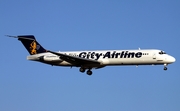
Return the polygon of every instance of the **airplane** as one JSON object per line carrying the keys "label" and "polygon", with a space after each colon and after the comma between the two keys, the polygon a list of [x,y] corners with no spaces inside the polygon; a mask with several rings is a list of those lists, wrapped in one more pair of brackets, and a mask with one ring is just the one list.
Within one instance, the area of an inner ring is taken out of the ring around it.
{"label": "airplane", "polygon": [[133,65],[137,66],[142,65],[164,65],[164,70],[167,70],[167,65],[172,63],[176,61],[174,57],[167,54],[164,51],[156,49],[152,49],[124,50],[100,50],[94,51],[96,50],[86,51],[76,51],[60,52],[62,51],[55,52],[44,48],[37,42],[36,38],[32,35],[24,35],[14,36],[6,35],[9,37],[17,38],[18,40],[22,42],[22,43],[29,53],[31,55],[27,56],[27,60],[35,61],[47,64],[54,66],[60,66],[75,67],[79,67],[79,71],[83,73],[86,71],[87,75],[92,75],[92,69],[96,69],[103,68],[107,66],[116,66]]}

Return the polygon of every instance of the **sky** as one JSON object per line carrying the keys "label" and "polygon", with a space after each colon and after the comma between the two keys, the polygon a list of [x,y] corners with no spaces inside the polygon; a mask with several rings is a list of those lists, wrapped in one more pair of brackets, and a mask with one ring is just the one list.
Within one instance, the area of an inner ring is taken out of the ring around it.
{"label": "sky", "polygon": [[[89,1],[81,0],[53,0],[49,1],[39,0],[0,0],[0,47],[1,51],[0,74],[0,111],[77,111],[164,111],[180,111],[180,74],[179,67],[180,51],[178,50],[180,47],[180,0],[121,0],[93,0]],[[52,66],[36,62],[28,61],[26,58],[29,54],[20,42],[15,39],[9,38],[3,35],[34,35],[40,44],[47,49],[55,51],[101,50],[139,49],[159,49],[165,51],[176,58],[176,62],[172,64],[168,65],[168,70],[164,71],[163,66],[116,66],[106,67],[101,69],[93,70],[93,76],[88,76],[87,74],[79,72],[79,68],[60,67]]]}

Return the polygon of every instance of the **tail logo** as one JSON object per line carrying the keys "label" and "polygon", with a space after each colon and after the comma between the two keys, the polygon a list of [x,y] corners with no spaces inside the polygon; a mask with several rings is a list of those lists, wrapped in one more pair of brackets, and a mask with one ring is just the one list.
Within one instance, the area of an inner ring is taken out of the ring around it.
{"label": "tail logo", "polygon": [[33,56],[33,54],[37,54],[37,50],[41,47],[38,45],[37,44],[35,40],[30,44],[30,52]]}

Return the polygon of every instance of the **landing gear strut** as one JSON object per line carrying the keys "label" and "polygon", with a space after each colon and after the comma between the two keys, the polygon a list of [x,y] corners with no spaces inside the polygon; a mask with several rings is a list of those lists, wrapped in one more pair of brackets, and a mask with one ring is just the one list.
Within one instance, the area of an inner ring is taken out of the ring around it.
{"label": "landing gear strut", "polygon": [[167,65],[169,64],[164,64],[164,70],[167,70]]}

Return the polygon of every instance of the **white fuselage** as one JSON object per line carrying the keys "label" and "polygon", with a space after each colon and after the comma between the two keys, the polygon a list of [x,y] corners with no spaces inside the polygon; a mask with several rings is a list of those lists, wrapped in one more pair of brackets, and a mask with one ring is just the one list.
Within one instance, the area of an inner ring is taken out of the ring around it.
{"label": "white fuselage", "polygon": [[[150,49],[146,50],[110,50],[92,51],[78,51],[62,52],[58,52],[61,53],[72,56],[95,60],[99,61],[101,64],[97,66],[92,65],[94,64],[89,64],[88,68],[89,67],[92,67],[97,68],[102,66],[115,65],[152,65],[165,64],[169,64],[174,62],[175,60],[175,58],[171,56],[160,50],[153,49]],[[37,61],[53,65],[62,66],[76,66],[76,65],[63,60],[58,56],[54,54],[47,52],[43,53],[28,56],[27,59],[30,60]]]}
{"label": "white fuselage", "polygon": [[28,61],[29,60],[36,61],[47,64],[51,65],[60,66],[80,67],[78,70],[84,74],[85,70],[88,75],[92,75],[92,71],[90,70],[95,69],[102,68],[106,66],[120,65],[164,65],[164,70],[167,70],[167,65],[172,63],[175,62],[175,58],[167,54],[163,51],[155,49],[151,49],[141,50],[142,49],[136,50],[112,50],[84,51],[80,51],[56,52],[49,50],[46,49],[39,44],[34,36],[35,35],[20,35],[18,36],[7,36],[9,37],[18,38],[18,39],[24,46],[29,53],[31,55],[27,56]]}

